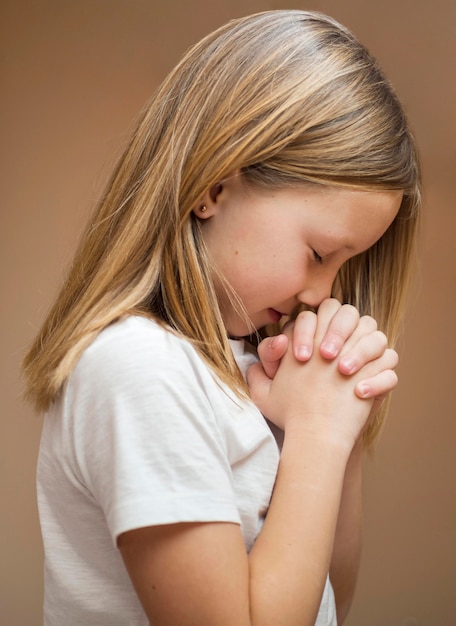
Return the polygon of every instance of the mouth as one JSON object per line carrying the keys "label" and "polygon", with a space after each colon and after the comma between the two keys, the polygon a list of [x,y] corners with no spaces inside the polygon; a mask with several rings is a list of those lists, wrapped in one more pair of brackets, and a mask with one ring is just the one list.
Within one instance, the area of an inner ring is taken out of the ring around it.
{"label": "mouth", "polygon": [[270,308],[269,307],[268,312],[272,320],[272,323],[278,323],[280,320],[285,314],[281,313],[281,312],[276,310],[272,308]]}

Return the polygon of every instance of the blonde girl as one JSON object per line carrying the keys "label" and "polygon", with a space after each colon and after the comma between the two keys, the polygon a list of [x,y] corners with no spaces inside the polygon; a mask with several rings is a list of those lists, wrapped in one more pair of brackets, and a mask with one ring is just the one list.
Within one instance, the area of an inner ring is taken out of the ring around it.
{"label": "blonde girl", "polygon": [[[397,353],[393,350],[411,272],[420,201],[418,164],[414,144],[398,99],[372,56],[346,29],[325,15],[297,10],[268,12],[232,21],[195,45],[166,79],[143,114],[86,231],[63,288],[25,361],[27,392],[37,409],[46,413],[38,466],[38,497],[45,552],[45,625],[75,625],[332,625],[343,622],[351,602],[359,559],[361,448],[375,439],[387,405],[379,402],[396,384]],[[283,333],[259,343],[258,358],[253,347],[266,327],[296,317]]]}

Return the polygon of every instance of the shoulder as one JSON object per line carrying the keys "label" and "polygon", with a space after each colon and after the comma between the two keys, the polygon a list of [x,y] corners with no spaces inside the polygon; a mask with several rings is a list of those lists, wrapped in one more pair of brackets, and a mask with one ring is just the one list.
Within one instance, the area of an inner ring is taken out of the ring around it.
{"label": "shoulder", "polygon": [[207,402],[207,396],[217,393],[214,373],[188,340],[178,336],[153,320],[137,316],[132,316],[121,320],[104,329],[94,341],[85,349],[68,380],[64,392],[66,406],[97,407],[104,410],[126,404],[146,406],[160,402],[182,401],[183,397],[191,395],[194,401]]}
{"label": "shoulder", "polygon": [[135,315],[123,318],[111,324],[103,330],[86,350],[86,355],[90,358],[95,358],[99,355],[105,355],[110,352],[114,354],[119,349],[129,352],[136,350],[140,352],[155,351],[162,349],[183,350],[190,345],[189,341],[176,335],[170,330],[150,318]]}
{"label": "shoulder", "polygon": [[108,377],[112,384],[113,379],[120,378],[124,380],[126,375],[136,374],[153,370],[155,373],[172,369],[173,371],[191,368],[207,367],[189,341],[175,334],[151,319],[138,316],[130,316],[118,321],[105,328],[83,353],[75,368],[74,377],[94,377],[98,379]]}
{"label": "shoulder", "polygon": [[212,371],[189,342],[149,319],[136,316],[132,316],[114,323],[103,331],[82,354],[65,387],[59,410],[73,423],[79,432],[87,427],[90,434],[98,426],[103,430],[110,424],[128,423],[128,438],[133,431],[143,432],[144,428],[156,429],[161,425],[166,428],[177,421],[181,424],[200,423],[204,415],[207,422],[214,421],[209,416],[213,415],[212,402],[218,402],[221,394]]}

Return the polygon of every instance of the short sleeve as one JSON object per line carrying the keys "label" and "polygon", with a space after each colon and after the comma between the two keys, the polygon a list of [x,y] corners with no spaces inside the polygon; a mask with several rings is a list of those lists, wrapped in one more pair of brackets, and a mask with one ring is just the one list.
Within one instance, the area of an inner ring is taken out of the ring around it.
{"label": "short sleeve", "polygon": [[81,482],[103,510],[113,541],[123,532],[143,526],[198,521],[225,521],[240,523],[233,487],[225,440],[219,428],[211,398],[213,387],[217,385],[211,373],[189,343],[184,341],[146,319],[133,318],[122,323],[122,328],[109,328],[86,350],[70,378],[66,392],[66,410],[72,417],[75,465]]}

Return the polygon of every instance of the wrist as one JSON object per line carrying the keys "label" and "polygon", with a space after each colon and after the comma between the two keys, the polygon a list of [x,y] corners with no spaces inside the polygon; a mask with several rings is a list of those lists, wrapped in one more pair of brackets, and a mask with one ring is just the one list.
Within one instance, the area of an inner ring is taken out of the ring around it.
{"label": "wrist", "polygon": [[343,483],[351,452],[350,445],[344,441],[337,438],[324,436],[319,432],[301,429],[288,429],[284,434],[284,438],[281,455],[281,463],[301,468],[296,475],[302,476],[303,471],[306,475],[312,467],[311,473],[317,484],[327,473],[332,475],[332,481],[338,476]]}
{"label": "wrist", "polygon": [[346,465],[353,456],[357,459],[361,457],[362,448],[358,450],[357,442],[354,436],[350,432],[335,428],[331,425],[324,426],[320,424],[317,426],[310,424],[301,418],[293,422],[289,422],[284,429],[284,441],[289,443],[293,442],[299,446],[310,446],[321,451],[327,451],[328,453],[344,460]]}

